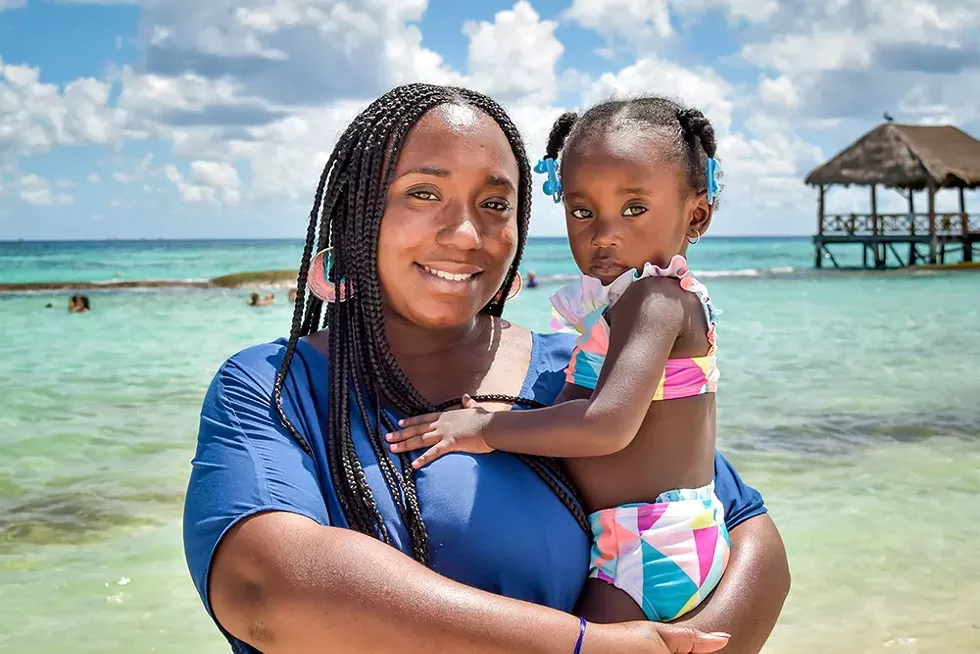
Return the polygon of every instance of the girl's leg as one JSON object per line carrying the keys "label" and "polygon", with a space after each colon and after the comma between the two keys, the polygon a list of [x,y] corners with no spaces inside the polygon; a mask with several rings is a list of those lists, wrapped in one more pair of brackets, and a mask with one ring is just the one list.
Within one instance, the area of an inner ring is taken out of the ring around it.
{"label": "girl's leg", "polygon": [[596,623],[614,623],[647,619],[642,609],[627,593],[611,584],[596,578],[589,578],[586,583],[576,609],[576,613],[588,621]]}

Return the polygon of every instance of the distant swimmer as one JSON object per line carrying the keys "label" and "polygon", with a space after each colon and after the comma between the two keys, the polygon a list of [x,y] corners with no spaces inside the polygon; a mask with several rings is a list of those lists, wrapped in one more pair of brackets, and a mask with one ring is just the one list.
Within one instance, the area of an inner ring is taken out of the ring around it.
{"label": "distant swimmer", "polygon": [[295,303],[297,296],[297,289],[295,288],[291,288],[288,293],[287,298],[290,303]]}
{"label": "distant swimmer", "polygon": [[270,305],[274,303],[274,296],[271,292],[264,297],[266,298],[261,298],[259,292],[251,292],[249,300],[247,304],[250,306],[257,307]]}
{"label": "distant swimmer", "polygon": [[70,313],[84,313],[90,311],[90,305],[89,298],[85,295],[74,295],[69,299],[68,309]]}
{"label": "distant swimmer", "polygon": [[534,271],[529,271],[527,275],[527,284],[528,288],[536,288],[539,284],[536,279],[536,275]]}

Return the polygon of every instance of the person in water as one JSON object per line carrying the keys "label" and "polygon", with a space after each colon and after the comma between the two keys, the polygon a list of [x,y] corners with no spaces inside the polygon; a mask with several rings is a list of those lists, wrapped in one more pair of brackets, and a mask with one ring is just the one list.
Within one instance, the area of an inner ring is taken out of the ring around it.
{"label": "person in water", "polygon": [[527,288],[536,288],[539,284],[536,278],[536,273],[533,271],[529,271],[527,275]]}
{"label": "person in water", "polygon": [[72,295],[69,301],[68,309],[70,313],[84,313],[90,311],[90,305],[89,298],[85,295]]}
{"label": "person in water", "polygon": [[248,303],[248,306],[258,307],[270,305],[274,303],[274,295],[270,292],[262,299],[259,293],[253,291],[250,295]]}
{"label": "person in water", "polygon": [[[716,355],[717,313],[705,286],[691,274],[685,256],[689,245],[697,243],[710,225],[718,193],[715,133],[704,113],[658,96],[602,103],[581,115],[565,114],[557,120],[550,135],[544,169],[552,172],[546,187],[564,206],[572,254],[584,277],[559,291],[551,299],[558,327],[572,328],[580,334],[566,371],[566,385],[554,407],[494,414],[466,400],[465,409],[404,419],[399,432],[387,435],[394,453],[429,447],[413,464],[417,469],[450,452],[482,453],[498,450],[529,455],[562,457],[584,498],[593,535],[589,578],[580,605],[581,616],[600,623],[633,620],[671,621],[693,610],[715,589],[728,563],[731,547],[722,504],[714,491],[715,397],[719,376]],[[560,158],[560,183],[553,162]]]}

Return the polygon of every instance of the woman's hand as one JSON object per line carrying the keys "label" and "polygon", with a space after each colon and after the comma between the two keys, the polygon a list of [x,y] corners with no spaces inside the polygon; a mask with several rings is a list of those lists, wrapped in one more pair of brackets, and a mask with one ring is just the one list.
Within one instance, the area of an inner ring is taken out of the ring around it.
{"label": "woman's hand", "polygon": [[403,429],[386,435],[391,451],[397,453],[416,450],[425,447],[430,447],[412,463],[413,468],[419,468],[448,453],[457,452],[480,454],[494,451],[487,445],[483,432],[492,414],[478,405],[467,394],[462,397],[463,409],[440,413],[433,413],[401,420],[397,424]]}
{"label": "woman's hand", "polygon": [[722,633],[706,634],[693,628],[646,621],[638,621],[614,624],[588,624],[581,652],[587,654],[606,652],[634,652],[648,654],[705,654],[721,650],[728,643],[729,635]]}

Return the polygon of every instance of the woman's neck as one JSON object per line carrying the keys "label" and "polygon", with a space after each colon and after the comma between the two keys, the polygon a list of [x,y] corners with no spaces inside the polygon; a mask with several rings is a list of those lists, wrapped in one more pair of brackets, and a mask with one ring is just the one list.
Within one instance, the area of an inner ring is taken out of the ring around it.
{"label": "woman's neck", "polygon": [[444,329],[425,328],[412,324],[396,316],[391,316],[386,313],[385,318],[386,335],[392,352],[397,358],[443,357],[456,351],[468,349],[487,341],[487,336],[493,325],[493,318],[485,314],[479,314],[465,324]]}
{"label": "woman's neck", "polygon": [[398,363],[413,385],[431,402],[436,404],[457,397],[463,393],[474,393],[488,372],[495,358],[500,341],[500,330],[497,319],[485,314],[480,314],[467,324],[456,328],[444,330],[422,329],[395,319],[386,319],[386,329],[390,348]]}

